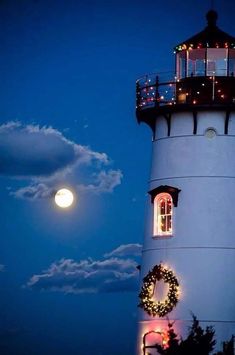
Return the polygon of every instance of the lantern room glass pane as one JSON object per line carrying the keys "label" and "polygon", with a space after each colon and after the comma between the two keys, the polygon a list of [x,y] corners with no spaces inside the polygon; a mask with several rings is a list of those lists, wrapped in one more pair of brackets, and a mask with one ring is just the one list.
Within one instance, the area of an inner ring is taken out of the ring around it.
{"label": "lantern room glass pane", "polygon": [[177,53],[177,70],[176,75],[178,79],[185,78],[186,74],[186,51],[182,51]]}
{"label": "lantern room glass pane", "polygon": [[205,76],[205,63],[206,53],[206,49],[192,49],[188,51],[187,70],[187,75],[188,77],[197,76]]}
{"label": "lantern room glass pane", "polygon": [[217,48],[208,48],[207,51],[207,75],[210,76],[227,76],[227,57],[228,51],[227,49]]}
{"label": "lantern room glass pane", "polygon": [[229,49],[229,72],[228,70],[229,76],[235,76],[235,49]]}

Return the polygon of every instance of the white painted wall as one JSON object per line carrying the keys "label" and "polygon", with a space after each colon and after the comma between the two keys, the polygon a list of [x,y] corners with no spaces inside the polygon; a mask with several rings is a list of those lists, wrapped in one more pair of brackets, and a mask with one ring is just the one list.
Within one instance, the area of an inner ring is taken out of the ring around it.
{"label": "white painted wall", "polygon": [[[176,325],[183,335],[191,318],[190,311],[194,313],[203,324],[213,324],[216,328],[219,347],[222,340],[228,340],[235,331],[235,284],[234,280],[235,260],[235,114],[230,115],[228,135],[224,135],[224,124],[225,112],[207,111],[198,113],[198,126],[197,135],[193,135],[193,117],[191,113],[177,113],[172,116],[171,136],[167,138],[167,126],[164,117],[159,117],[156,121],[156,139],[153,143],[152,169],[149,186],[149,191],[163,184],[180,188],[178,207],[174,208],[172,237],[153,238],[153,204],[149,198],[140,282],[153,266],[161,262],[173,269],[180,282],[181,295],[180,300],[176,307],[168,316],[170,320],[177,320]],[[164,319],[152,318],[141,309],[139,315],[139,327],[138,344],[142,342],[143,334],[155,327],[166,325]],[[213,138],[205,137],[205,131],[209,128],[214,128],[218,134]],[[144,354],[139,345],[137,354]]]}

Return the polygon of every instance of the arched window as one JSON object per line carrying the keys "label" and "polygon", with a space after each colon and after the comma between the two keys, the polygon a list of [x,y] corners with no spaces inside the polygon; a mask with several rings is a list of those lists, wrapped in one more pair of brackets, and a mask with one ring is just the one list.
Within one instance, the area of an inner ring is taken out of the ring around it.
{"label": "arched window", "polygon": [[173,216],[174,210],[178,204],[178,195],[181,190],[175,187],[166,185],[161,185],[149,191],[151,197],[151,201],[153,204],[153,236],[172,236],[174,228],[173,223]]}
{"label": "arched window", "polygon": [[154,199],[154,228],[153,232],[154,236],[157,236],[172,235],[172,227],[173,207],[173,203],[172,196],[168,193],[159,193]]}

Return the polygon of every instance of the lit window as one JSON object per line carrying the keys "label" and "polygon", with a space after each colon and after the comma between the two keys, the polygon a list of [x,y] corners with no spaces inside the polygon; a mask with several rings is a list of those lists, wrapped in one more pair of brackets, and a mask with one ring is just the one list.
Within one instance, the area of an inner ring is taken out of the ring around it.
{"label": "lit window", "polygon": [[227,62],[228,50],[226,49],[218,48],[220,49],[214,48],[209,48],[207,51],[207,75],[210,76],[227,76]]}
{"label": "lit window", "polygon": [[175,230],[174,225],[172,228],[173,220],[173,214],[175,209],[178,205],[178,196],[181,190],[175,187],[166,185],[161,185],[149,191],[151,197],[151,201],[153,205],[153,236],[172,236],[173,230]]}
{"label": "lit window", "polygon": [[193,49],[195,50],[190,50],[188,51],[187,70],[187,75],[188,77],[199,76],[205,76],[205,65],[206,49]]}
{"label": "lit window", "polygon": [[177,74],[176,72],[177,76],[178,79],[185,78],[186,62],[186,51],[182,51],[176,54],[178,55],[176,56],[177,60],[176,68]]}
{"label": "lit window", "polygon": [[158,235],[163,235],[161,236],[168,235],[172,235],[172,225],[173,205],[173,201],[171,195],[167,193],[160,193],[155,197],[154,202],[154,228],[153,233],[155,236]]}

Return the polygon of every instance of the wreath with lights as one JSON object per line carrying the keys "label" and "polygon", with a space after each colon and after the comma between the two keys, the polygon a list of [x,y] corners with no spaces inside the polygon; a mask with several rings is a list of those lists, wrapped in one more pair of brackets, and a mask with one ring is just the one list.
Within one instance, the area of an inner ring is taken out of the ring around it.
{"label": "wreath with lights", "polygon": [[[172,271],[166,268],[161,264],[154,266],[152,270],[144,277],[143,281],[143,285],[140,292],[139,296],[140,300],[139,307],[143,308],[149,315],[154,316],[158,315],[160,317],[164,317],[167,313],[171,312],[176,305],[178,301],[179,295],[179,285],[178,281],[176,277]],[[152,299],[154,292],[156,282],[162,280],[169,285],[169,290],[166,299],[163,301],[153,301]]]}

